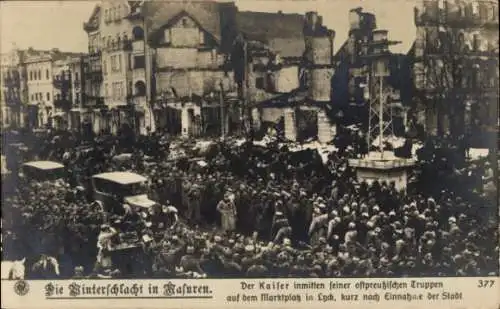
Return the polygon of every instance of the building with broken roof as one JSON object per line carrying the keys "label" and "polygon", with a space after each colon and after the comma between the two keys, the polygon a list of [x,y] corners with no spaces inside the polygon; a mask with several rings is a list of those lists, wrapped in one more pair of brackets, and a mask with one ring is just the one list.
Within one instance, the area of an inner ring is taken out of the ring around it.
{"label": "building with broken roof", "polygon": [[[359,8],[355,8],[349,11],[349,20],[350,26],[348,36],[337,52],[334,57],[335,67],[335,72],[332,83],[335,90],[332,96],[332,113],[342,115],[338,121],[346,125],[356,124],[367,127],[368,121],[369,100],[367,98],[367,87],[373,87],[373,82],[367,77],[372,73],[378,71],[383,72],[384,77],[384,91],[387,95],[388,100],[392,106],[393,118],[397,135],[403,134],[405,130],[404,126],[411,103],[411,58],[408,54],[391,53],[390,44],[399,44],[388,39],[390,34],[385,30],[377,28],[376,16]],[[379,59],[380,67],[375,66],[375,54]]]}
{"label": "building with broken roof", "polygon": [[[122,123],[127,123],[139,133],[146,133],[146,128],[166,130],[173,134],[181,134],[187,136],[241,132],[244,119],[254,119],[254,125],[257,129],[262,118],[269,119],[265,104],[271,104],[269,100],[302,90],[310,102],[320,102],[324,105],[329,102],[331,93],[330,80],[333,70],[333,32],[326,29],[322,24],[321,17],[313,13],[306,16],[297,14],[248,12],[240,12],[234,4],[211,1],[197,2],[164,1],[158,2],[115,1],[105,1],[98,5],[84,27],[89,35],[90,69],[86,77],[88,88],[87,102],[96,107],[94,131],[104,129],[114,133]],[[247,115],[246,110],[253,111],[251,115]]]}
{"label": "building with broken roof", "polygon": [[473,0],[459,1],[433,1],[421,0],[415,10],[415,24],[417,28],[417,35],[412,50],[412,55],[414,59],[415,101],[425,114],[425,126],[427,134],[439,136],[449,134],[455,137],[467,132],[475,137],[471,141],[477,148],[495,145],[498,126],[498,43],[499,28],[498,1]]}
{"label": "building with broken roof", "polygon": [[[278,125],[285,139],[296,141],[301,141],[316,137],[322,142],[328,142],[332,140],[334,132],[331,121],[326,115],[331,98],[331,80],[333,73],[333,47],[335,32],[326,28],[322,22],[322,18],[315,12],[309,12],[304,15],[279,13],[262,13],[264,23],[256,29],[250,28],[239,28],[246,40],[254,46],[256,42],[262,44],[261,48],[250,49],[251,58],[248,77],[248,89],[252,111],[254,129],[260,130]],[[244,25],[250,25],[249,16],[253,17],[256,24],[260,24],[260,13],[247,14],[243,12]],[[265,28],[274,29],[266,32]]]}

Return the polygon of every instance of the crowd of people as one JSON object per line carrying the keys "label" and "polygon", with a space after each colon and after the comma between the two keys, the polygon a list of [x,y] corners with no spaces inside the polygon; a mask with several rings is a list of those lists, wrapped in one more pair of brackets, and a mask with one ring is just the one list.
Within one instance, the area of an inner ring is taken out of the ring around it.
{"label": "crowd of people", "polygon": [[[52,151],[45,151],[67,165],[67,178],[60,184],[19,183],[10,195],[5,196],[3,208],[4,256],[13,259],[40,254],[55,256],[61,266],[61,276],[87,277],[261,277],[480,276],[497,274],[498,244],[497,201],[492,199],[483,185],[494,181],[489,159],[471,163],[441,151],[440,141],[427,144],[420,153],[414,180],[406,191],[398,191],[393,183],[375,182],[371,185],[357,182],[354,171],[348,166],[348,159],[357,156],[356,145],[347,146],[331,153],[325,163],[315,150],[294,152],[274,142],[263,148],[250,143],[214,142],[208,150],[198,153],[196,159],[168,160],[168,153],[176,148],[160,142],[157,136],[152,143],[146,137],[128,149],[132,154],[129,162],[117,164],[112,158],[124,151],[120,142],[111,138],[99,137],[81,149],[72,144],[51,144],[51,136],[45,138]],[[90,179],[91,174],[122,169],[134,171],[149,178],[149,198],[164,206],[149,214],[139,214],[134,222],[140,222],[141,247],[133,266],[122,267],[116,263],[105,263],[99,258],[98,239],[103,229],[117,229],[126,219],[107,215],[92,201]],[[178,223],[158,226],[158,218],[172,206],[180,213]],[[167,153],[160,159],[150,157],[159,149]],[[41,153],[34,153],[32,158],[45,159]]]}

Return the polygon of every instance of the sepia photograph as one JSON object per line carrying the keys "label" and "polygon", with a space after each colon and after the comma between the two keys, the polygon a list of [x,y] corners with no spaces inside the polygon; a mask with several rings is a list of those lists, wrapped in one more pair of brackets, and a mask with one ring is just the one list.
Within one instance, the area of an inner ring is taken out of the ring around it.
{"label": "sepia photograph", "polygon": [[[75,298],[192,298],[201,306],[260,304],[350,304],[393,304],[435,300],[434,305],[473,299],[473,289],[480,289],[493,308],[499,304],[499,247],[498,171],[499,27],[498,0],[317,0],[137,1],[105,0],[101,1],[4,1],[0,3],[0,77],[2,206],[1,277],[5,291],[17,297],[35,294],[43,300]],[[463,280],[463,287],[453,290],[453,280]]]}

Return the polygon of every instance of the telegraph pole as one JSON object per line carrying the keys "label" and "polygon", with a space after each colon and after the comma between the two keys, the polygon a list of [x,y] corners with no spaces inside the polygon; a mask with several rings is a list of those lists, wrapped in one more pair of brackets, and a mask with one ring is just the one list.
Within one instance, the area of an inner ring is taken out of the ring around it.
{"label": "telegraph pole", "polygon": [[[379,84],[380,82],[379,89],[379,128],[380,132],[379,137],[379,149],[381,157],[381,160],[383,160],[384,154],[383,142],[384,128],[384,105],[385,103],[383,91],[383,78],[380,74],[379,79]],[[390,121],[392,122],[392,118]]]}
{"label": "telegraph pole", "polygon": [[248,138],[249,132],[249,126],[248,122],[249,120],[248,116],[249,100],[249,74],[248,51],[248,44],[245,39],[243,47],[244,55],[244,79],[242,95],[242,105],[240,111],[240,117],[242,121],[242,127],[243,131]]}
{"label": "telegraph pole", "polygon": [[[146,93],[146,107],[148,110],[150,127],[151,131],[155,131],[157,129],[152,127],[155,126],[152,108],[152,70],[151,65],[152,67],[151,55],[148,43],[148,35],[149,35],[147,19],[145,15],[142,15],[143,21],[144,37],[143,35],[144,42],[143,46],[144,50],[145,68]],[[135,118],[134,123],[135,125]]]}
{"label": "telegraph pole", "polygon": [[223,82],[221,79],[220,84],[219,98],[220,108],[220,112],[221,130],[221,138],[224,139],[225,137],[225,121],[224,108],[223,89]]}

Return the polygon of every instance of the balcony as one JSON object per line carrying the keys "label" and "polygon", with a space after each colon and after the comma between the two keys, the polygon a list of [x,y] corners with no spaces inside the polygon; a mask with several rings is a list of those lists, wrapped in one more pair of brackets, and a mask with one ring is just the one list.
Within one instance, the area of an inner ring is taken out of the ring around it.
{"label": "balcony", "polygon": [[56,76],[55,78],[54,76],[53,84],[56,89],[67,89],[71,88],[71,78],[62,78],[58,76]]}
{"label": "balcony", "polygon": [[71,96],[65,97],[66,98],[59,96],[54,100],[54,107],[58,109],[61,109],[65,111],[70,110],[72,107],[72,100]]}
{"label": "balcony", "polygon": [[80,79],[76,79],[73,81],[73,85],[76,90],[82,89],[81,88],[81,86],[82,84]]}
{"label": "balcony", "polygon": [[465,12],[453,12],[443,9],[439,9],[435,7],[429,7],[423,10],[415,9],[414,14],[415,24],[417,27],[424,26],[432,26],[445,25],[448,27],[460,29],[474,28],[481,27],[497,29],[500,21],[496,17],[492,19],[488,18],[477,13],[472,13],[469,9]]}
{"label": "balcony", "polygon": [[104,97],[100,96],[96,96],[83,94],[83,104],[81,104],[85,107],[100,107],[105,106],[104,101]]}
{"label": "balcony", "polygon": [[133,48],[132,41],[127,39],[128,40],[119,41],[115,41],[109,42],[107,48],[105,48],[109,51],[121,51],[119,50],[128,51],[132,51]]}
{"label": "balcony", "polygon": [[22,102],[19,96],[13,95],[8,95],[4,98],[7,106],[12,107],[17,107],[21,105],[22,103]]}
{"label": "balcony", "polygon": [[17,77],[5,77],[3,81],[4,87],[11,88],[20,88],[21,83],[19,78]]}
{"label": "balcony", "polygon": [[100,58],[101,56],[101,50],[97,48],[90,48],[89,46],[89,57],[91,60],[95,60],[92,58],[98,58],[96,57]]}

